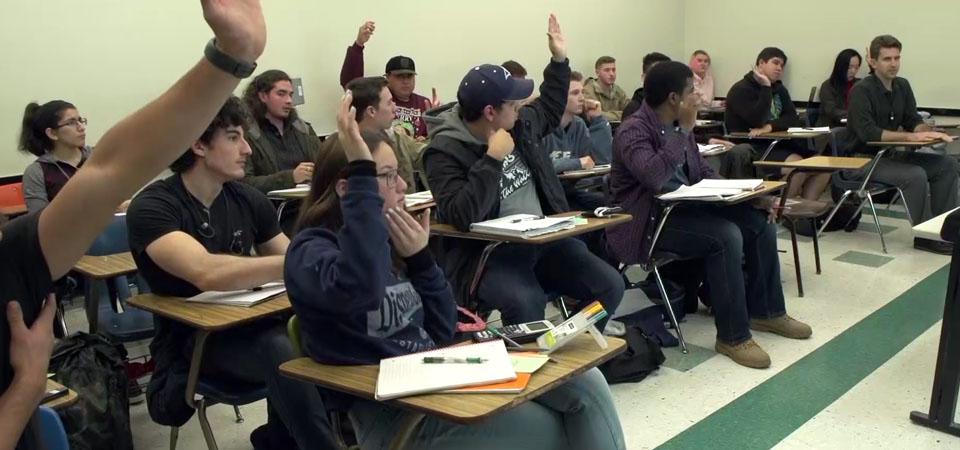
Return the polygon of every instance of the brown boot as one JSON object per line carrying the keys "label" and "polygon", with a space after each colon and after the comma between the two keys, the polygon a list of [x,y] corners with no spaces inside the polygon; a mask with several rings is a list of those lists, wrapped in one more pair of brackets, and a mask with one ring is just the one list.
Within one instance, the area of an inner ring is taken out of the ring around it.
{"label": "brown boot", "polygon": [[751,338],[743,342],[735,345],[731,345],[718,340],[716,341],[715,350],[719,353],[727,356],[737,363],[747,367],[760,369],[769,367],[771,363],[769,355]]}
{"label": "brown boot", "polygon": [[787,313],[780,316],[769,319],[750,319],[750,329],[757,331],[761,331],[774,333],[792,339],[808,339],[812,334],[812,330],[810,326],[791,317]]}

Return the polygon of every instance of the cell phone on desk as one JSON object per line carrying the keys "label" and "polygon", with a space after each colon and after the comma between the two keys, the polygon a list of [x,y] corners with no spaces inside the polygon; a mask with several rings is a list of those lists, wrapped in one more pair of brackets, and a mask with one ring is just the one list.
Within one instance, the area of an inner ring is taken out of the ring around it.
{"label": "cell phone on desk", "polygon": [[[538,337],[547,331],[553,328],[553,324],[546,320],[536,321],[511,325],[507,325],[503,327],[489,327],[485,330],[473,333],[473,340],[476,342],[484,342],[499,339],[501,334],[502,335],[520,344],[536,341]],[[495,328],[496,332],[489,329]]]}

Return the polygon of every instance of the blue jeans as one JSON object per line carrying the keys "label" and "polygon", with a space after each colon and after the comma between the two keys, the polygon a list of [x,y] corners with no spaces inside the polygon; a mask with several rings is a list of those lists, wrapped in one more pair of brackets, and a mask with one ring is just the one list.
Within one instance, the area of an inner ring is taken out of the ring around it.
{"label": "blue jeans", "polygon": [[[609,264],[590,252],[583,241],[573,238],[568,238],[542,245],[504,244],[497,248],[488,260],[477,292],[482,310],[499,310],[504,324],[516,324],[544,319],[544,308],[551,296],[564,295],[579,300],[578,310],[595,300],[599,300],[609,315],[613,314],[622,299],[625,287],[623,277]],[[607,319],[597,323],[598,328],[602,331]]]}
{"label": "blue jeans", "polygon": [[745,204],[723,206],[703,204],[677,206],[669,217],[658,242],[657,249],[676,254],[685,259],[704,258],[707,284],[714,312],[718,340],[731,344],[737,344],[750,339],[749,318],[773,318],[785,314],[785,303],[781,284],[777,249],[776,226],[767,222],[765,213]]}
{"label": "blue jeans", "polygon": [[257,324],[212,334],[207,340],[202,368],[203,375],[223,376],[249,383],[266,383],[269,405],[279,414],[280,418],[300,448],[338,448],[320,392],[315,385],[283,376],[278,372],[279,365],[296,357],[283,325],[279,324],[268,327]]}
{"label": "blue jeans", "polygon": [[[623,433],[608,385],[599,370],[591,369],[583,374],[530,401],[474,424],[462,425],[429,415],[424,417],[408,441],[408,448],[439,450],[504,449],[585,449],[608,450],[625,448]],[[360,447],[364,449],[387,449],[396,434],[401,421],[410,413],[400,408],[369,400],[357,400],[350,409],[349,416],[354,426]],[[469,394],[464,394],[464,400],[469,402]]]}

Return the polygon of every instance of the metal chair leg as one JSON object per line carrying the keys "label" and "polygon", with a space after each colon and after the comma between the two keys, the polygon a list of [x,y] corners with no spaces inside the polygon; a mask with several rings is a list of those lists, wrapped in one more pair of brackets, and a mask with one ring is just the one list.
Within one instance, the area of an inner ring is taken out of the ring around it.
{"label": "metal chair leg", "polygon": [[897,186],[897,191],[902,204],[904,208],[909,222],[911,226],[915,224],[914,223],[912,216],[904,195],[903,194],[901,189]]}
{"label": "metal chair leg", "polygon": [[170,437],[170,441],[169,446],[170,444],[170,450],[176,450],[177,443],[178,439],[179,427],[173,426],[175,427],[171,427]]}
{"label": "metal chair leg", "polygon": [[236,419],[235,417],[235,422],[239,424],[244,422],[244,418],[241,413],[238,405],[234,405],[233,408],[234,408]]}
{"label": "metal chair leg", "polygon": [[844,192],[844,193],[831,211],[830,213],[819,229],[816,234],[821,235],[824,231],[825,227],[830,223],[836,213],[839,209],[853,192],[854,191],[848,190]]}
{"label": "metal chair leg", "polygon": [[879,220],[871,194],[867,191],[866,197],[873,216],[874,221],[880,238],[882,249],[882,251],[885,255],[887,252],[887,248],[886,248],[884,235]]}
{"label": "metal chair leg", "polygon": [[218,448],[213,432],[206,414],[207,402],[205,398],[198,401],[197,413],[202,432],[208,448],[208,450],[218,450]]}
{"label": "metal chair leg", "polygon": [[658,267],[654,266],[653,268],[653,272],[655,276],[659,290],[670,319],[671,323],[675,329],[681,346],[682,353],[687,354],[688,352],[682,332],[673,310],[671,302],[667,293],[662,279],[659,273]]}
{"label": "metal chair leg", "polygon": [[[820,259],[819,248],[818,237],[816,233],[814,233],[813,238],[813,243],[815,259],[816,270],[816,274],[821,274],[821,263]],[[812,218],[811,221],[814,229],[816,229],[817,221]]]}
{"label": "metal chair leg", "polygon": [[898,187],[897,192],[898,193],[895,193],[893,198],[891,198],[886,208],[887,211],[890,211],[893,204],[897,202],[897,200],[902,196],[901,191]]}
{"label": "metal chair leg", "polygon": [[795,231],[796,223],[790,220],[791,224],[790,231],[793,254],[798,290],[798,296],[802,298],[804,296],[803,293],[802,279],[800,265],[796,232]]}

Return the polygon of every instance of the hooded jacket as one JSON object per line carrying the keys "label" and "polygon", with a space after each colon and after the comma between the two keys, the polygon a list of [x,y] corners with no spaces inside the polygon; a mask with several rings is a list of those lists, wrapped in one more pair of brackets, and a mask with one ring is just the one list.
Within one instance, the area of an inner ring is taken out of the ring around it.
{"label": "hooded jacket", "polygon": [[[749,72],[739,81],[730,88],[726,98],[726,108],[724,119],[728,132],[747,132],[752,128],[760,128],[768,124],[772,125],[772,131],[783,131],[791,127],[801,126],[801,122],[789,93],[782,81],[776,81],[770,86],[763,86],[754,77],[753,72]],[[775,97],[779,97],[781,104],[780,114],[777,118],[773,118],[771,112],[771,105]]]}
{"label": "hooded jacket", "polygon": [[22,179],[24,199],[29,212],[37,211],[47,206],[65,185],[70,178],[86,161],[91,155],[91,147],[83,147],[81,151],[81,160],[76,168],[65,162],[59,162],[53,154],[48,152],[39,157],[35,161],[25,168]]}
{"label": "hooded jacket", "polygon": [[[431,131],[430,142],[423,155],[424,166],[437,206],[438,220],[468,232],[470,224],[499,217],[500,205],[500,185],[503,166],[502,162],[486,154],[488,144],[473,136],[460,117],[458,107],[439,115],[443,122]],[[515,144],[514,152],[529,169],[543,214],[555,214],[569,209],[561,183],[554,171],[551,159],[542,140],[558,127],[566,106],[570,75],[569,61],[560,62],[551,61],[544,71],[544,80],[540,87],[540,97],[519,109],[518,118],[510,132]],[[476,268],[484,242],[464,239],[445,239],[443,244],[441,263],[462,304],[466,303],[470,279]]]}

